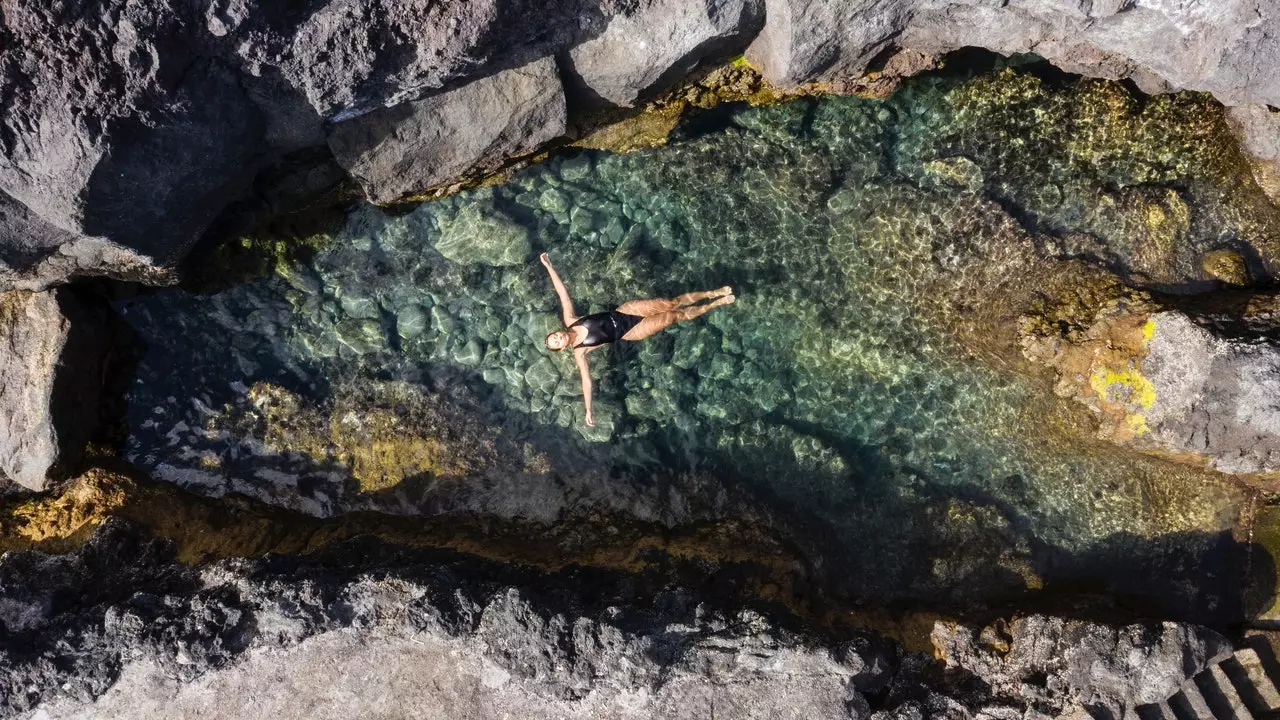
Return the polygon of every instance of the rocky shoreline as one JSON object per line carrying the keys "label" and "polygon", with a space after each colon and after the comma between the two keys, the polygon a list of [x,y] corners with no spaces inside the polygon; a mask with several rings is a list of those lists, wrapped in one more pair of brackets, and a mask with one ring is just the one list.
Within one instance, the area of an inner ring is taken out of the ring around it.
{"label": "rocky shoreline", "polygon": [[[169,282],[182,259],[228,204],[253,194],[277,213],[333,188],[340,175],[323,168],[334,165],[352,176],[371,200],[389,203],[495,167],[566,137],[577,119],[602,106],[630,106],[651,97],[699,67],[742,54],[776,88],[852,81],[897,51],[935,56],[972,45],[1005,54],[1034,51],[1069,72],[1133,81],[1151,93],[1191,88],[1241,108],[1239,126],[1256,138],[1272,136],[1277,123],[1264,107],[1280,105],[1280,84],[1269,71],[1277,59],[1275,7],[1239,0],[1210,12],[1191,6],[1148,7],[1128,2],[1013,3],[996,7],[977,2],[845,2],[841,0],[653,0],[632,4],[609,2],[455,4],[419,9],[393,2],[309,2],[274,14],[235,0],[203,4],[153,3],[144,8],[117,2],[87,9],[17,4],[5,11],[1,73],[7,97],[0,121],[0,244],[4,287],[37,290],[80,276],[102,275],[146,282]],[[1257,141],[1262,156],[1275,143]]]}
{"label": "rocky shoreline", "polygon": [[[430,708],[445,702],[450,717],[706,717],[710,713],[739,717],[1066,717],[1081,713],[1127,716],[1139,705],[1161,702],[1231,650],[1226,638],[1201,627],[1165,622],[1117,626],[1036,615],[979,626],[938,618],[919,622],[933,649],[910,648],[875,633],[801,634],[734,600],[713,575],[704,587],[721,589],[715,598],[637,577],[595,571],[534,575],[440,551],[409,551],[366,540],[335,544],[314,557],[222,561],[197,568],[173,562],[171,545],[148,538],[124,520],[103,524],[82,547],[64,556],[12,551],[0,560],[6,639],[0,647],[1,716],[18,717],[39,706],[41,717],[187,717],[209,712],[207,696],[218,696],[219,713],[229,717],[308,717],[310,708],[382,716],[435,716]],[[303,694],[285,701],[284,687]]]}
{"label": "rocky shoreline", "polygon": [[[1192,248],[1185,187],[1117,190],[1119,209],[1151,219],[1136,246],[1039,233],[1036,203],[1001,189],[983,198],[1021,223],[1015,234],[1051,262],[1095,261],[1139,291],[1084,271],[1053,287],[1007,340],[1057,380],[1057,395],[1081,402],[1100,439],[1193,468],[1237,474],[1247,503],[1226,532],[1198,537],[1113,537],[1091,554],[1039,542],[1002,550],[1020,520],[991,497],[929,499],[936,565],[915,575],[896,565],[867,583],[824,544],[831,529],[791,512],[790,503],[690,473],[652,478],[641,488],[550,467],[554,453],[488,427],[470,398],[429,396],[391,383],[356,388],[319,410],[277,385],[254,385],[241,406],[201,409],[198,398],[166,398],[212,418],[208,427],[166,428],[168,445],[187,453],[202,432],[263,442],[242,456],[264,483],[223,485],[171,464],[168,480],[212,498],[153,483],[119,461],[119,403],[139,352],[109,302],[184,279],[191,257],[266,219],[312,216],[339,198],[394,205],[442,196],[540,160],[566,145],[628,149],[662,143],[686,109],[836,93],[884,94],[963,47],[1039,55],[1068,73],[1128,81],[1150,94],[1192,89],[1214,95],[1241,148],[1209,159],[1252,174],[1250,192],[1280,199],[1280,5],[1239,0],[1209,9],[1191,3],[755,0],[424,3],[316,0],[268,9],[238,0],[9,5],[0,10],[0,411],[0,717],[312,717],[321,712],[383,717],[738,717],[927,718],[1143,717],[1274,621],[1280,521],[1271,504],[1280,438],[1271,399],[1276,370],[1272,238],[1262,231],[1221,248]],[[460,211],[438,252],[461,265],[517,266],[531,250],[527,238],[495,258],[486,244],[507,226]],[[920,186],[982,191],[984,168],[963,156],[923,165]],[[818,470],[847,460],[800,433],[786,440]],[[368,326],[385,320],[367,300],[348,294],[341,309]],[[393,322],[432,335],[450,316],[422,311]],[[516,379],[557,396],[555,370],[536,367]],[[317,294],[314,277],[284,276],[290,299]],[[386,477],[427,463],[436,470],[420,485]],[[271,247],[279,254],[314,251],[299,237]],[[880,603],[907,596],[918,606],[888,611]],[[552,193],[538,207],[570,217]],[[978,529],[947,534],[956,517]],[[957,591],[956,576],[983,587]]]}

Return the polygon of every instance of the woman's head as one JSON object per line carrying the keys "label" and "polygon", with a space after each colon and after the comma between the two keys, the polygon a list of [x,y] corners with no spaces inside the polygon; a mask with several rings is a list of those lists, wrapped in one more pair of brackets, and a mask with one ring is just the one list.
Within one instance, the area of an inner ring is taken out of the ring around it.
{"label": "woman's head", "polygon": [[545,344],[548,349],[554,351],[560,351],[569,345],[571,339],[569,332],[565,329],[559,329],[548,334],[545,339]]}

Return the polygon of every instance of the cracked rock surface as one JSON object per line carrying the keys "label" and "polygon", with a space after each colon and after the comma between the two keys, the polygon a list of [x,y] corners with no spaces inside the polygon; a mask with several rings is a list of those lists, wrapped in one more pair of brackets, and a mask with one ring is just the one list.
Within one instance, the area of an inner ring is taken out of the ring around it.
{"label": "cracked rock surface", "polygon": [[37,708],[47,717],[309,717],[352,713],[367,717],[470,717],[692,718],[718,714],[746,718],[974,717],[1078,712],[1086,705],[1124,710],[1184,681],[1225,645],[1221,636],[1197,626],[1153,623],[1123,626],[1031,616],[991,631],[938,622],[932,631],[942,662],[867,632],[834,637],[787,630],[751,610],[718,607],[676,587],[649,593],[621,577],[561,576],[552,590],[539,580],[501,575],[460,557],[419,556],[360,542],[329,557],[345,567],[286,558],[222,562],[199,569],[173,563],[164,543],[141,536],[125,522],[109,521],[82,549],[61,557],[21,551],[0,558],[0,620],[6,632],[0,646],[0,716],[16,717]]}

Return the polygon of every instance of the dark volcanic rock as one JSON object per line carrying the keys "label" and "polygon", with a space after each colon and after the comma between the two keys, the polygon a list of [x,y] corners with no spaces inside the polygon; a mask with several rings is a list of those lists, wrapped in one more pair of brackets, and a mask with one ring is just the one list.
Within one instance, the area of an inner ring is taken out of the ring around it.
{"label": "dark volcanic rock", "polygon": [[1175,694],[1186,680],[1231,654],[1231,645],[1219,634],[1196,626],[1173,623],[1147,623],[1118,627],[1078,620],[1034,615],[1014,620],[1008,628],[983,630],[940,623],[935,625],[933,638],[948,667],[965,669],[988,684],[995,699],[1024,697],[1035,710],[1053,717],[1071,716],[1071,711],[1091,710],[1088,716],[1099,717],[1102,710],[1114,717],[1132,717],[1135,706],[1163,701]]}
{"label": "dark volcanic rock", "polygon": [[747,57],[772,84],[788,87],[816,80],[857,74],[863,71],[876,54],[885,48],[902,31],[916,2],[891,0],[766,0],[764,27],[747,51]]}
{"label": "dark volcanic rock", "polygon": [[758,29],[763,19],[763,3],[759,0],[647,0],[633,11],[613,16],[603,33],[575,47],[570,53],[572,70],[582,84],[605,100],[618,105],[630,105],[650,91],[664,87],[690,71],[706,58],[720,58],[742,49]]}
{"label": "dark volcanic rock", "polygon": [[451,717],[700,718],[712,715],[740,718],[946,717],[1060,715],[1088,707],[1123,711],[1177,687],[1228,646],[1218,634],[1192,625],[1150,623],[1121,627],[1035,615],[985,630],[938,621],[932,637],[947,665],[871,634],[807,635],[784,629],[754,612],[710,603],[690,592],[609,574],[571,573],[539,578],[451,554],[414,553],[363,542],[325,552],[312,563],[289,558],[228,561],[199,569],[175,563],[164,545],[139,536],[133,526],[111,519],[81,549],[62,557],[28,551],[0,556],[0,716],[10,717],[39,708],[52,717],[308,717],[318,705],[335,714],[395,717],[405,707],[447,707]]}
{"label": "dark volcanic rock", "polygon": [[50,479],[57,479],[75,467],[96,424],[103,360],[108,338],[102,317],[77,299],[69,289],[58,289],[41,293],[14,292],[0,296],[0,474],[33,490],[43,490]]}
{"label": "dark volcanic rock", "polygon": [[440,184],[474,170],[491,170],[500,166],[505,159],[527,153],[565,132],[565,98],[554,59],[545,57],[527,65],[469,83],[457,89],[421,100],[408,102],[338,123],[330,129],[329,142],[337,161],[359,181],[371,201],[385,203]]}
{"label": "dark volcanic rock", "polygon": [[210,29],[240,42],[234,51],[251,74],[277,69],[290,85],[300,90],[321,118],[337,121],[411,100],[504,70],[519,67],[566,49],[602,31],[606,19],[628,3],[611,0],[568,0],[560,3],[537,0],[485,0],[463,3],[440,3],[423,0],[311,0],[291,12],[273,14],[230,0],[226,17],[210,11]]}
{"label": "dark volcanic rock", "polygon": [[3,235],[19,235],[24,227],[38,226],[36,237],[5,248],[3,260],[11,267],[7,284],[35,288],[62,281],[72,274],[105,274],[150,281],[158,279],[155,269],[172,268],[221,208],[248,186],[264,148],[261,114],[242,88],[240,75],[224,63],[200,55],[182,7],[118,2],[93,6],[32,4],[6,6],[0,37],[0,75],[5,102],[0,103],[0,191],[14,210],[4,215],[26,219],[7,222]]}
{"label": "dark volcanic rock", "polygon": [[259,6],[242,0],[130,2],[111,0],[94,4],[16,2],[5,6],[0,39],[0,288],[41,289],[79,275],[105,275],[154,283],[172,281],[176,265],[228,204],[249,195],[258,174],[277,167],[287,153],[325,149],[324,123],[337,123],[333,146],[372,197],[385,202],[491,168],[511,154],[525,154],[561,131],[563,100],[548,57],[560,57],[586,91],[576,97],[628,104],[680,77],[703,60],[721,59],[752,43],[748,55],[772,82],[785,86],[857,75],[892,45],[933,54],[973,45],[1004,53],[1035,51],[1068,71],[1134,80],[1147,89],[1187,88],[1210,91],[1226,102],[1280,105],[1280,80],[1272,70],[1280,58],[1277,6],[1235,0],[1207,11],[1194,4],[1143,6],[1119,2],[991,3],[927,0],[764,0],[644,0],[428,2],[424,0],[320,0]]}

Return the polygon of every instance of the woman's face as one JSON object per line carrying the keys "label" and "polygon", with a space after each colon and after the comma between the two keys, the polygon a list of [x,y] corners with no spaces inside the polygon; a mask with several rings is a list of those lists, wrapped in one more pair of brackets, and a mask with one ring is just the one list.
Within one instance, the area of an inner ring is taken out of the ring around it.
{"label": "woman's face", "polygon": [[558,330],[551,333],[546,337],[545,342],[547,348],[553,351],[558,351],[564,349],[569,343],[569,334],[563,330]]}

